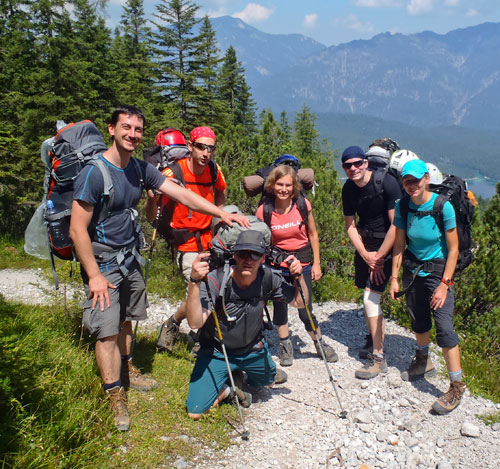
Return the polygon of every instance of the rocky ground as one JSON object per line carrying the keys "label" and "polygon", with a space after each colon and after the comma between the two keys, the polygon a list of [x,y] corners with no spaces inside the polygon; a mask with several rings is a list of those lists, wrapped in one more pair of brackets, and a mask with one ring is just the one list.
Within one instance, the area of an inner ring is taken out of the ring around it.
{"label": "rocky ground", "polygon": [[[313,306],[326,340],[339,353],[339,362],[329,365],[343,406],[347,412],[346,420],[339,417],[340,407],[323,361],[317,358],[313,345],[293,308],[290,317],[295,353],[293,366],[286,368],[288,382],[270,389],[252,389],[253,405],[244,411],[245,425],[250,434],[248,441],[241,440],[238,433],[242,427],[236,422],[233,445],[223,452],[206,446],[193,461],[176,460],[173,466],[179,468],[236,468],[240,469],[291,468],[425,468],[454,469],[500,467],[500,423],[488,427],[477,416],[500,410],[500,405],[482,398],[474,397],[467,391],[461,405],[448,416],[433,415],[430,411],[433,401],[448,389],[448,383],[439,349],[433,348],[433,360],[443,372],[431,379],[410,383],[402,381],[399,374],[408,366],[413,354],[414,340],[412,334],[391,321],[387,322],[386,343],[389,373],[369,381],[362,381],[354,378],[354,371],[362,365],[357,352],[364,340],[365,328],[362,311],[357,304],[330,302]],[[41,280],[37,271],[2,270],[0,274],[0,293],[6,298],[36,303],[54,300],[53,286]],[[173,311],[174,307],[165,301],[151,299],[150,317],[142,327],[155,330],[162,319]],[[268,335],[275,344],[272,350],[277,359],[277,333],[273,331]],[[69,289],[65,295],[70,296],[75,293]]]}

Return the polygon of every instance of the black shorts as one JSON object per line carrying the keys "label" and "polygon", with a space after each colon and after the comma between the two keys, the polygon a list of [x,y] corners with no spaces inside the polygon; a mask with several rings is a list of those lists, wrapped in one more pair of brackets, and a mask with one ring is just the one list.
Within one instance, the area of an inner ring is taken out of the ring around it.
{"label": "black shorts", "polygon": [[[412,284],[406,294],[407,311],[411,318],[413,331],[417,333],[425,333],[431,330],[432,326],[432,317],[434,317],[436,328],[436,338],[437,344],[441,347],[452,348],[458,345],[458,335],[454,332],[453,321],[454,299],[454,286],[449,287],[447,297],[443,307],[436,310],[432,310],[430,304],[432,295],[435,290],[441,283],[441,275],[431,274],[425,277],[417,276]],[[403,274],[403,285],[407,285],[410,283],[412,276],[411,272],[405,268]]]}
{"label": "black shorts", "polygon": [[361,289],[370,289],[370,290],[382,293],[385,289],[390,279],[392,272],[392,257],[390,256],[385,259],[384,267],[385,279],[381,284],[372,283],[370,280],[370,271],[369,267],[358,252],[356,251],[354,260],[355,272],[355,285]]}

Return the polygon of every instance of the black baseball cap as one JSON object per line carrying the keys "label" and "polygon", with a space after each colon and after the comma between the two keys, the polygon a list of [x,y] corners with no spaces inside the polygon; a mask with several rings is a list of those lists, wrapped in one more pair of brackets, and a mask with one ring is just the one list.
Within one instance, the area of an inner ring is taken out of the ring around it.
{"label": "black baseball cap", "polygon": [[257,252],[263,255],[266,251],[266,245],[264,236],[261,232],[254,230],[246,230],[239,234],[234,247],[234,252],[247,250]]}

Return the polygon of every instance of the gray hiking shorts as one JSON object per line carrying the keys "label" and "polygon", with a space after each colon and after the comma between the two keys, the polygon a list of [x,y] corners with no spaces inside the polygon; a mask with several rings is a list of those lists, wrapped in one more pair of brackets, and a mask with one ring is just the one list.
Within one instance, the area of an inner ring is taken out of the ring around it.
{"label": "gray hiking shorts", "polygon": [[88,299],[89,290],[88,285],[88,277],[82,269],[82,276],[86,294],[86,298],[83,303],[83,323],[87,330],[98,339],[114,336],[118,334],[121,328],[121,322],[128,320],[143,320],[147,318],[147,301],[145,284],[142,272],[137,263],[130,269],[128,276],[124,276],[119,270],[111,272],[103,272],[104,277],[117,288],[108,288],[108,292],[110,299],[110,307],[106,307],[102,312],[98,301],[96,308],[92,309],[92,299]]}

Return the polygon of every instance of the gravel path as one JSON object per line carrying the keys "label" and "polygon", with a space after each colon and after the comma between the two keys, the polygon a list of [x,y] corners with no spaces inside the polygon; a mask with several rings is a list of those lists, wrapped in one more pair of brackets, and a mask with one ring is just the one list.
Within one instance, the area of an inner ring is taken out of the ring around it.
{"label": "gravel path", "polygon": [[[408,365],[413,354],[414,341],[412,333],[387,320],[386,343],[389,373],[366,382],[356,379],[353,372],[363,364],[357,354],[366,332],[361,308],[356,304],[330,302],[313,306],[326,340],[339,353],[339,362],[330,366],[342,403],[348,414],[347,419],[339,419],[339,406],[324,363],[316,357],[313,345],[293,308],[290,317],[295,353],[294,365],[287,368],[288,382],[270,389],[252,389],[253,405],[244,411],[246,426],[250,433],[249,441],[242,441],[234,431],[234,444],[223,452],[206,446],[193,461],[176,460],[175,468],[232,468],[236,469],[295,468],[419,468],[458,469],[500,467],[500,424],[488,427],[476,416],[500,410],[500,405],[482,398],[472,397],[468,391],[459,407],[446,417],[430,414],[431,405],[449,386],[444,372],[426,381],[408,383],[401,380],[400,374]],[[39,277],[36,270],[23,271],[3,270],[0,274],[0,294],[9,299],[34,303],[54,301],[53,287]],[[155,329],[162,319],[173,312],[175,307],[157,299],[151,299],[149,318],[142,326],[149,330]],[[268,335],[275,344],[271,351],[277,360],[277,335],[275,330]],[[434,363],[444,370],[441,355],[433,353]]]}

